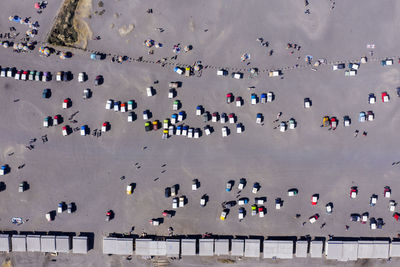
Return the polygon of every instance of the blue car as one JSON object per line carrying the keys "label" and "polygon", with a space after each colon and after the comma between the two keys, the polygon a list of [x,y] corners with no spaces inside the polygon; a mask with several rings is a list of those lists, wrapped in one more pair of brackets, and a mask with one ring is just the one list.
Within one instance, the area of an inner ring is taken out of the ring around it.
{"label": "blue car", "polygon": [[226,192],[230,192],[232,190],[233,182],[234,181],[228,181],[226,185]]}
{"label": "blue car", "polygon": [[263,93],[262,95],[261,93],[261,103],[266,103],[267,101],[267,95]]}
{"label": "blue car", "polygon": [[182,134],[182,135],[186,136],[189,128],[189,126],[185,125],[184,127],[183,125]]}
{"label": "blue car", "polygon": [[365,122],[366,120],[366,116],[365,112],[360,112],[359,115],[359,122]]}

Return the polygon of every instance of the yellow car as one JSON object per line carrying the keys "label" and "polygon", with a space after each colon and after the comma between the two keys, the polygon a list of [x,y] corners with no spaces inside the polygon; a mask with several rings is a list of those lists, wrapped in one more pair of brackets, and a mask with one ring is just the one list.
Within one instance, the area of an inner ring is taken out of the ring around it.
{"label": "yellow car", "polygon": [[128,185],[126,188],[126,193],[127,195],[131,195],[133,191],[133,186],[132,185]]}
{"label": "yellow car", "polygon": [[226,217],[227,213],[225,210],[223,211],[222,212],[220,218],[220,220],[224,221]]}
{"label": "yellow car", "polygon": [[328,116],[325,116],[323,119],[322,126],[325,127],[329,127],[330,125],[330,120]]}

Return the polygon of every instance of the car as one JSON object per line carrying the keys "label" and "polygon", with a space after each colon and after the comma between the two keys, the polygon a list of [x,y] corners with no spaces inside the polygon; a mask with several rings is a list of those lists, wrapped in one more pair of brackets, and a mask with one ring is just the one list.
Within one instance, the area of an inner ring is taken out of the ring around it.
{"label": "car", "polygon": [[196,108],[196,115],[198,116],[202,115],[203,111],[203,107],[200,105],[199,104]]}
{"label": "car", "polygon": [[78,75],[78,82],[82,83],[83,82],[86,80],[86,74],[84,72],[80,72]]}
{"label": "car", "polygon": [[359,122],[365,122],[366,120],[366,113],[362,111],[362,112],[359,113]]}
{"label": "car", "polygon": [[370,206],[372,207],[376,205],[378,196],[374,194],[370,197]]}
{"label": "car", "polygon": [[378,218],[377,221],[377,229],[382,229],[384,224],[384,222],[382,218]]}
{"label": "car", "polygon": [[267,95],[267,102],[272,102],[274,98],[274,96],[273,92],[268,92]]}
{"label": "car", "polygon": [[243,74],[238,72],[234,73],[232,73],[232,77],[235,79],[242,79],[243,78]]}
{"label": "car", "polygon": [[119,101],[115,101],[114,104],[114,111],[116,112],[120,111],[121,102]]}
{"label": "car", "polygon": [[361,222],[362,224],[366,224],[366,222],[367,222],[369,217],[369,213],[367,212],[366,212],[362,214],[361,218]]}
{"label": "car", "polygon": [[319,218],[319,216],[320,215],[316,214],[314,215],[309,218],[309,222],[312,224],[316,222]]}
{"label": "car", "polygon": [[361,216],[358,214],[354,213],[350,215],[350,221],[357,222],[359,222],[361,220]]}
{"label": "car", "polygon": [[257,182],[256,182],[253,184],[252,193],[255,194],[259,191],[260,187],[260,184]]}
{"label": "car", "polygon": [[127,111],[132,111],[134,107],[134,100],[129,100],[127,104]]}
{"label": "car", "polygon": [[101,132],[107,132],[108,130],[109,128],[110,130],[110,123],[106,121],[106,122],[103,123],[101,128]]}
{"label": "car", "polygon": [[168,94],[168,98],[171,99],[175,97],[176,90],[174,88],[170,88]]}
{"label": "car", "polygon": [[180,86],[180,82],[170,82],[169,84],[169,88],[175,89],[179,87]]}
{"label": "car", "polygon": [[356,76],[357,72],[356,70],[346,70],[345,73],[346,78],[347,77]]}
{"label": "car", "polygon": [[102,55],[98,53],[91,53],[90,55],[90,59],[93,60],[101,60],[102,59]]}
{"label": "car", "polygon": [[175,135],[179,135],[178,136],[182,134],[182,125],[178,125],[176,129]]}
{"label": "car", "polygon": [[203,207],[207,206],[206,205],[207,200],[207,196],[205,195],[203,195],[200,200],[200,205]]}
{"label": "car", "polygon": [[228,117],[229,117],[229,123],[233,124],[233,122],[234,124],[236,120],[235,115],[234,113],[230,113]]}
{"label": "car", "polygon": [[258,207],[258,213],[260,218],[263,217],[264,217],[264,209],[265,211],[264,207]]}
{"label": "car", "polygon": [[371,218],[370,221],[370,229],[374,230],[377,229],[377,222],[375,218]]}
{"label": "car", "polygon": [[114,101],[112,99],[108,99],[110,100],[107,100],[106,104],[105,109],[109,110],[113,109],[114,105]]}
{"label": "car", "polygon": [[227,122],[227,117],[226,113],[222,113],[220,119],[220,123],[223,124]]}
{"label": "car", "polygon": [[103,76],[100,75],[96,76],[96,77],[94,81],[94,85],[97,86],[101,85],[103,82]]}
{"label": "car", "polygon": [[51,117],[49,116],[47,117],[45,117],[43,123],[43,127],[44,127],[48,128],[50,125]]}
{"label": "car", "polygon": [[81,125],[80,132],[81,137],[82,136],[86,136],[87,131],[87,127],[88,126],[84,125],[82,127]]}
{"label": "car", "polygon": [[227,93],[226,96],[226,103],[230,104],[233,100],[234,97],[232,93]]}
{"label": "car", "polygon": [[244,205],[248,203],[249,199],[247,198],[240,198],[238,201],[238,205]]}
{"label": "car", "polygon": [[200,137],[200,129],[199,128],[195,128],[194,131],[194,138],[197,139]]}
{"label": "car", "polygon": [[310,108],[311,106],[311,102],[310,98],[305,98],[304,101],[304,108]]}
{"label": "car", "polygon": [[222,137],[227,137],[228,135],[228,127],[224,126],[223,128],[222,126]]}
{"label": "car", "polygon": [[22,70],[18,70],[14,77],[16,81],[17,80],[20,80],[22,72]]}
{"label": "car", "polygon": [[197,190],[199,186],[199,182],[198,179],[193,179],[192,182],[192,191],[196,191]]}
{"label": "car", "polygon": [[217,122],[218,120],[218,112],[214,112],[213,114],[212,112],[212,122]]}
{"label": "car", "polygon": [[345,68],[345,64],[343,63],[339,63],[341,64],[334,64],[333,67],[334,72],[335,70],[344,69]]}
{"label": "car", "polygon": [[238,213],[238,219],[240,220],[244,218],[245,214],[245,209],[242,207],[240,207]]}
{"label": "car", "polygon": [[42,78],[42,82],[45,82],[49,81],[51,76],[50,72],[43,72]]}
{"label": "car", "polygon": [[134,112],[129,112],[127,119],[128,122],[133,122],[134,120]]}
{"label": "car", "polygon": [[63,213],[64,209],[64,203],[62,202],[61,201],[58,205],[57,209],[57,213]]}
{"label": "car", "polygon": [[185,112],[184,111],[180,111],[178,114],[178,121],[183,121],[185,117]]}
{"label": "car", "polygon": [[242,105],[242,101],[243,101],[241,97],[239,96],[240,97],[236,97],[236,107],[241,107]]}
{"label": "car", "polygon": [[203,129],[205,134],[208,135],[212,134],[211,133],[211,129],[209,125],[206,125]]}
{"label": "car", "polygon": [[210,115],[208,111],[207,111],[203,113],[203,122],[208,122],[209,120]]}
{"label": "car", "polygon": [[324,116],[323,119],[322,123],[322,127],[329,127],[330,125],[330,120],[329,116]]}
{"label": "car", "polygon": [[194,128],[189,128],[187,136],[189,138],[193,138],[194,134]]}
{"label": "car", "polygon": [[45,214],[45,217],[47,221],[52,221],[53,219],[53,217],[51,213],[49,212]]}
{"label": "car", "polygon": [[178,185],[173,185],[171,188],[171,196],[176,196],[177,192],[177,189]]}
{"label": "car", "polygon": [[290,189],[288,191],[288,196],[296,196],[298,193],[298,189],[294,188]]}
{"label": "car", "polygon": [[29,71],[23,71],[21,75],[21,80],[26,81],[28,77],[29,73]]}
{"label": "car", "polygon": [[177,209],[178,207],[178,199],[179,201],[178,197],[174,197],[176,198],[173,198],[172,207],[173,209]]}
{"label": "car", "polygon": [[311,201],[311,205],[317,205],[318,199],[319,198],[318,194],[314,194],[313,196],[312,194]]}
{"label": "car", "polygon": [[185,70],[185,76],[188,77],[192,75],[192,69],[189,65],[189,67],[186,67]]}
{"label": "car", "polygon": [[357,187],[351,187],[350,192],[350,198],[355,199],[357,197],[358,191]]}
{"label": "car", "polygon": [[185,125],[184,125],[182,129],[182,136],[187,136],[188,130],[189,130],[189,126]]}
{"label": "car", "polygon": [[236,132],[240,134],[241,133],[243,132],[243,127],[242,123],[237,123],[236,126]]}
{"label": "car", "polygon": [[9,68],[7,71],[7,77],[12,78],[10,77],[14,77],[16,72],[16,68],[14,66],[13,68]]}
{"label": "car", "polygon": [[46,99],[50,97],[51,93],[51,90],[49,89],[44,89],[42,93],[42,98]]}
{"label": "car", "polygon": [[280,74],[281,73],[280,70],[273,70],[275,71],[270,71],[268,75],[270,76],[268,77],[278,77]]}
{"label": "car", "polygon": [[149,111],[148,110],[144,110],[142,114],[143,114],[143,120],[148,120],[149,118]]}
{"label": "car", "polygon": [[175,100],[173,103],[173,110],[176,111],[180,108],[180,101],[179,100]]}
{"label": "car", "polygon": [[35,77],[35,81],[42,81],[43,73],[41,71],[37,71],[39,72],[36,72]]}
{"label": "car", "polygon": [[254,93],[251,94],[251,100],[250,98],[251,102],[252,106],[253,105],[257,104],[258,100],[257,102],[257,95]]}
{"label": "car", "polygon": [[0,75],[0,77],[6,77],[7,75],[8,68],[1,68]]}
{"label": "car", "polygon": [[163,129],[168,129],[169,125],[169,119],[164,119],[163,124]]}
{"label": "car", "polygon": [[281,198],[276,198],[275,201],[275,208],[277,209],[281,209],[282,203],[282,202]]}
{"label": "car", "polygon": [[367,120],[369,121],[373,121],[374,119],[374,113],[372,111],[368,111],[367,114]]}
{"label": "car", "polygon": [[399,221],[400,215],[400,213],[395,212],[393,215],[394,219],[397,221]]}
{"label": "car", "polygon": [[243,190],[243,189],[245,186],[247,182],[245,178],[241,178],[238,185],[238,190]]}
{"label": "car", "polygon": [[382,92],[381,94],[382,102],[387,103],[385,102],[389,102],[390,99],[388,93],[386,92]]}
{"label": "car", "polygon": [[289,129],[295,129],[297,125],[296,121],[292,118],[289,120]]}
{"label": "car", "polygon": [[170,125],[168,129],[168,135],[170,136],[174,135],[175,130],[175,126],[174,125]]}
{"label": "car", "polygon": [[220,76],[226,76],[228,74],[226,70],[220,69],[221,70],[217,70],[217,75]]}
{"label": "car", "polygon": [[61,119],[62,119],[61,115],[55,115],[53,119],[52,126],[56,126],[62,122]]}
{"label": "car", "polygon": [[351,123],[351,121],[349,117],[350,116],[345,116],[344,115],[343,120],[344,127],[349,127]]}
{"label": "car", "polygon": [[359,68],[359,64],[357,63],[349,63],[348,68],[352,70],[358,70]]}
{"label": "car", "polygon": [[331,214],[333,210],[333,205],[330,201],[330,203],[326,204],[326,212],[327,214]]}
{"label": "car", "polygon": [[171,188],[170,187],[166,187],[165,190],[165,198],[169,198],[171,195]]}
{"label": "car", "polygon": [[337,128],[337,121],[336,117],[331,117],[330,122],[331,129],[334,130]]}
{"label": "car", "polygon": [[151,123],[149,122],[145,122],[145,130],[146,132],[151,131],[152,127],[151,128]]}
{"label": "car", "polygon": [[262,93],[260,97],[260,101],[263,105],[264,104],[267,102],[267,95],[264,93]]}
{"label": "car", "polygon": [[88,87],[87,89],[84,89],[83,92],[83,99],[87,99],[91,97],[91,91]]}
{"label": "car", "polygon": [[222,211],[220,216],[220,220],[224,221],[226,218],[227,214],[227,210],[226,209]]}
{"label": "car", "polygon": [[32,72],[31,70],[28,76],[28,80],[30,81],[34,81],[36,72],[34,69]]}
{"label": "car", "polygon": [[131,184],[129,185],[127,185],[126,188],[126,193],[127,195],[131,195],[133,192],[133,185]]}
{"label": "car", "polygon": [[62,104],[62,108],[65,109],[69,108],[71,105],[71,100],[68,98],[64,99],[64,100]]}
{"label": "car", "polygon": [[370,93],[368,98],[369,104],[373,104],[376,103],[376,98],[374,94],[372,93]]}
{"label": "car", "polygon": [[71,73],[69,72],[63,72],[62,79],[62,81],[69,81],[70,79]]}
{"label": "car", "polygon": [[25,191],[27,183],[25,181],[20,183],[18,188],[18,192],[20,192],[20,193]]}
{"label": "car", "polygon": [[60,71],[56,73],[56,80],[57,82],[61,82],[62,80],[63,73],[64,72]]}
{"label": "car", "polygon": [[395,208],[397,204],[394,200],[390,200],[389,205],[389,211],[394,212],[395,210]]}
{"label": "car", "polygon": [[257,204],[256,206],[255,204],[251,206],[251,215],[254,216],[257,214]]}
{"label": "car", "polygon": [[282,122],[281,121],[280,126],[279,130],[280,128],[280,132],[285,132],[287,128],[286,122]]}
{"label": "car", "polygon": [[384,197],[386,198],[390,198],[391,196],[391,188],[389,186],[385,186],[384,189]]}
{"label": "car", "polygon": [[185,198],[186,197],[182,196],[180,197],[179,198],[179,207],[184,207],[185,203]]}
{"label": "car", "polygon": [[388,66],[393,65],[393,59],[384,59],[386,60],[382,60],[381,63],[382,66]]}
{"label": "car", "polygon": [[153,131],[154,129],[155,131],[159,129],[159,126],[160,124],[158,120],[156,120],[152,122],[153,127]]}
{"label": "car", "polygon": [[225,187],[226,192],[230,192],[232,189],[234,182],[235,181],[231,180],[226,183],[226,189]]}
{"label": "car", "polygon": [[174,67],[174,71],[180,75],[182,75],[184,73],[184,69],[179,67]]}
{"label": "car", "polygon": [[261,197],[259,198],[255,198],[254,201],[255,199],[255,204],[263,205],[266,200],[266,198],[265,197]]}

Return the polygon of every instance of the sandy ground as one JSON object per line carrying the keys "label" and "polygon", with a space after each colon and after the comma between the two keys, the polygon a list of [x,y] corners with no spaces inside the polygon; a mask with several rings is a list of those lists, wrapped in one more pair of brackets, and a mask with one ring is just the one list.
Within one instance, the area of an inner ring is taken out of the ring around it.
{"label": "sandy ground", "polygon": [[[94,250],[87,256],[60,256],[55,265],[63,266],[62,258],[72,265],[106,263],[110,266],[130,266],[123,258],[102,256],[101,251],[102,236],[114,232],[129,232],[133,226],[135,235],[144,232],[166,236],[170,225],[178,235],[210,232],[223,235],[304,236],[329,236],[395,237],[400,229],[388,209],[389,200],[383,198],[383,186],[392,187],[392,199],[399,200],[400,186],[396,183],[399,171],[392,163],[400,160],[396,132],[399,128],[398,100],[394,90],[399,84],[399,64],[383,68],[377,60],[387,56],[397,56],[395,33],[397,2],[385,0],[379,5],[372,1],[339,2],[331,12],[329,1],[310,2],[311,15],[305,15],[303,2],[267,3],[233,1],[229,6],[211,2],[165,3],[161,1],[145,2],[121,0],[105,2],[103,16],[93,15],[88,21],[94,36],[101,35],[101,40],[88,42],[88,49],[155,60],[173,56],[172,46],[177,43],[194,45],[193,52],[179,54],[175,62],[186,63],[202,60],[204,65],[246,68],[272,69],[304,64],[304,56],[308,54],[331,61],[356,59],[369,54],[366,44],[375,44],[374,57],[361,67],[356,77],[344,77],[343,71],[332,72],[330,65],[321,65],[315,73],[308,67],[285,71],[282,79],[268,78],[265,72],[250,80],[247,72],[242,80],[216,76],[215,69],[205,69],[200,77],[185,78],[177,75],[171,67],[136,62],[119,64],[103,61],[90,61],[87,53],[79,52],[70,60],[62,60],[55,56],[41,58],[36,51],[29,54],[16,54],[8,49],[0,48],[1,66],[14,66],[20,69],[51,71],[70,71],[75,75],[72,81],[59,83],[52,81],[47,84],[0,79],[0,120],[0,162],[11,165],[11,173],[1,178],[7,189],[0,193],[0,230],[93,232],[95,236]],[[233,112],[245,126],[245,132],[237,135],[233,124],[226,124],[233,133],[227,138],[221,138],[221,124],[208,122],[216,130],[213,134],[196,139],[174,136],[167,140],[161,140],[161,131],[145,133],[141,116],[143,110],[150,109],[154,119],[162,120],[172,115],[172,101],[167,98],[169,82],[178,80],[184,83],[177,96],[188,116],[183,124],[201,128],[205,125],[201,117],[195,116],[195,107],[200,104],[209,112]],[[239,196],[251,198],[265,196],[267,213],[264,218],[251,217],[249,204],[246,217],[241,223],[237,219],[237,207],[232,208],[225,222],[220,221],[221,202],[236,199],[238,182],[244,176],[249,183]],[[32,7],[19,5],[10,0],[0,20],[0,30],[5,33],[12,24],[8,20],[9,15],[31,16],[42,25],[37,40],[43,41],[61,1],[49,4],[41,15],[36,15]],[[61,114],[65,123],[75,128],[87,124],[91,130],[98,129],[105,120],[111,122],[111,130],[98,138],[91,136],[81,137],[77,131],[67,137],[61,136],[61,127],[42,128],[43,117]],[[164,187],[180,184],[180,194],[188,198],[187,206],[177,210],[176,216],[157,227],[149,226],[148,219],[161,217],[161,211],[171,208],[172,199],[164,199]],[[121,101],[136,100],[138,120],[128,124],[126,114],[104,110],[108,98]],[[370,230],[368,226],[349,222],[349,214],[365,212],[386,222],[383,230]],[[45,222],[44,213],[55,209],[60,201],[75,202],[78,210],[73,214],[61,214],[51,223]],[[281,120],[296,119],[298,128],[282,133],[274,129],[277,112],[283,112]],[[13,253],[12,258],[21,265],[30,266],[50,260],[38,255],[26,256]],[[250,106],[250,93],[262,94],[271,91],[275,93],[275,102]],[[320,127],[323,115],[337,116],[340,126],[334,132]],[[368,93],[375,93],[379,101],[381,91],[388,91],[392,100],[388,103],[368,104]],[[147,37],[163,43],[164,47],[156,49],[154,55],[149,56],[143,42]],[[224,102],[227,92],[243,97],[245,104],[239,108]],[[358,123],[358,112],[372,110],[376,116],[373,122]],[[285,46],[288,42],[300,44],[302,49],[291,56]],[[10,219],[16,215],[30,220],[18,227],[11,224]],[[134,30],[121,39],[117,29],[134,24]],[[357,199],[349,200],[349,188],[354,185],[360,187]],[[322,216],[315,225],[301,223],[316,213]],[[31,188],[22,194],[17,192],[20,181],[27,181]],[[81,85],[76,77],[82,70],[88,74],[89,80]],[[374,193],[380,195],[376,207],[369,207],[369,197]],[[105,211],[111,208],[117,216],[110,222],[105,222]],[[86,100],[81,99],[84,88],[93,89],[93,98]],[[134,196],[125,195],[125,186],[136,182]],[[236,183],[233,192],[225,192],[225,183],[232,178]],[[264,126],[255,124],[255,115],[262,112],[266,120]],[[199,206],[202,194],[209,194],[210,200],[205,209]],[[310,97],[314,105],[308,111],[302,107],[304,97]],[[71,98],[73,106],[65,111],[61,107],[62,99]],[[281,210],[274,210],[274,200],[278,196],[285,201]],[[198,177],[201,185],[198,191],[191,191],[191,180]],[[347,114],[353,119],[351,127],[343,128],[342,119]],[[104,85],[94,87],[94,77],[100,74],[104,76]],[[299,188],[299,196],[287,198],[287,190],[294,187]],[[46,87],[53,91],[50,99],[41,99],[41,92]],[[239,60],[245,51],[251,54],[250,66]],[[325,215],[325,205],[332,201],[335,209],[332,215]],[[313,208],[310,203],[311,194],[320,194],[318,205]],[[32,152],[24,148],[34,136],[38,139]],[[250,192],[253,182],[261,183],[261,190],[255,195]],[[144,89],[152,85],[158,93],[148,98]],[[261,36],[271,44],[267,49],[255,40]],[[187,260],[175,264],[196,266],[203,263]],[[352,137],[356,129],[368,132],[368,136]],[[321,262],[296,260],[299,265],[314,264],[320,266]],[[76,111],[76,125],[67,120]],[[46,134],[49,142],[42,144],[41,137]],[[101,10],[94,1],[92,10]],[[164,28],[162,33],[155,31],[156,26]],[[153,8],[153,14],[146,14],[147,8]],[[24,25],[17,25],[21,32],[25,32]],[[275,50],[272,56],[266,55],[271,49]],[[300,219],[294,219],[296,213],[302,214]],[[345,224],[351,227],[345,232]]]}

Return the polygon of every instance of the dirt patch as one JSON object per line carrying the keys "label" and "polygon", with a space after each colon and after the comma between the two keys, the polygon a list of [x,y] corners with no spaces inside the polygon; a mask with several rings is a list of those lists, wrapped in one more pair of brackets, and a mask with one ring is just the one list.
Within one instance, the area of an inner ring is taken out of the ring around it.
{"label": "dirt patch", "polygon": [[92,37],[92,33],[88,24],[83,18],[89,18],[92,6],[92,0],[65,0],[56,18],[55,22],[51,31],[48,38],[48,43],[53,45],[62,46],[66,46],[79,47],[85,49],[87,45],[87,40]]}
{"label": "dirt patch", "polygon": [[118,31],[121,37],[124,37],[133,31],[135,27],[134,24],[130,24],[128,25],[124,25],[118,29]]}

